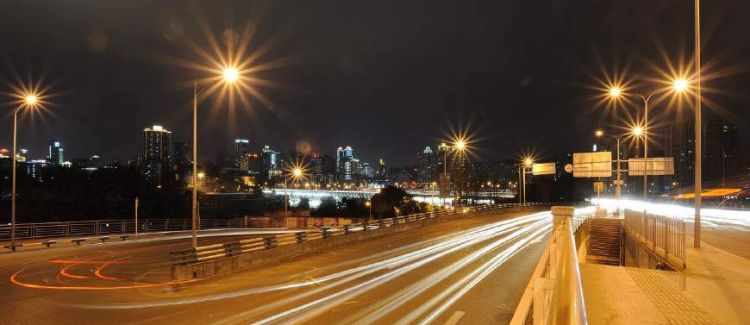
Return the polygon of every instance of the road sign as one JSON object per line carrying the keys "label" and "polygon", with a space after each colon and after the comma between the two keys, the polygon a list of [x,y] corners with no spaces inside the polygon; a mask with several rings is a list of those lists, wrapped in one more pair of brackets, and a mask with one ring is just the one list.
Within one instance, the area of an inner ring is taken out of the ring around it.
{"label": "road sign", "polygon": [[594,192],[598,194],[604,191],[604,182],[595,182],[593,183],[594,187]]}
{"label": "road sign", "polygon": [[574,172],[573,171],[573,165],[571,164],[566,164],[564,167],[565,172],[570,173]]}
{"label": "road sign", "polygon": [[573,155],[573,176],[576,177],[588,178],[593,177],[608,177],[612,176],[612,153],[607,151],[597,152],[575,153]]}
{"label": "road sign", "polygon": [[649,176],[670,175],[674,175],[674,162],[673,157],[656,157],[652,158],[648,158],[645,164],[643,158],[634,158],[628,159],[628,176],[643,176],[644,174],[644,164],[645,166]]}
{"label": "road sign", "polygon": [[532,175],[552,175],[556,174],[556,167],[555,163],[534,163],[532,166]]}

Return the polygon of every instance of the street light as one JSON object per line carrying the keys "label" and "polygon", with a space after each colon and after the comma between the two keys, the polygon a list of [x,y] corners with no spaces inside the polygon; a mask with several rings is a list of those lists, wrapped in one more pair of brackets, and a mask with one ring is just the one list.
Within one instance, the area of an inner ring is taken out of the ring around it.
{"label": "street light", "polygon": [[631,130],[631,135],[637,138],[639,138],[644,135],[644,131],[643,127],[639,126],[634,126]]}
{"label": "street light", "polygon": [[289,175],[289,176],[284,178],[285,198],[284,206],[285,210],[285,217],[287,216],[288,210],[288,202],[289,198],[288,187],[287,182],[290,177],[294,179],[295,182],[298,182],[300,178],[304,177],[304,169],[303,167],[298,165],[291,168]]}
{"label": "street light", "polygon": [[369,211],[368,220],[367,219],[367,224],[369,224],[372,218],[372,204],[370,200],[366,200],[368,201],[365,201],[365,206],[368,207]]}
{"label": "street light", "polygon": [[[644,156],[643,195],[645,201],[647,199],[648,191],[648,180],[647,182],[648,174],[647,168],[648,154],[648,141],[649,109],[649,103],[651,99],[656,93],[655,92],[648,95],[633,94],[641,98],[644,106],[644,123],[642,127],[638,127],[633,130],[633,134],[638,137],[643,136],[644,150]],[[689,83],[687,79],[682,77],[676,77],[671,82],[671,90],[676,93],[681,93],[687,90]],[[617,99],[628,95],[630,95],[617,85],[609,86],[608,94],[611,99]]]}
{"label": "street light", "polygon": [[695,133],[694,150],[695,154],[694,165],[694,191],[695,195],[694,204],[694,248],[700,248],[701,236],[701,218],[702,196],[702,117],[701,72],[702,67],[701,62],[701,50],[700,27],[700,0],[694,0],[694,50],[695,82]]}
{"label": "street light", "polygon": [[[197,232],[200,227],[199,217],[200,219],[199,207],[197,199],[197,177],[198,173],[197,169],[198,165],[198,113],[199,96],[200,92],[198,79],[196,77],[193,84],[193,142],[192,187],[192,247],[196,249],[198,244],[197,240],[198,234]],[[233,84],[239,80],[240,76],[240,71],[236,68],[232,66],[226,66],[221,69],[221,81],[228,85]]]}
{"label": "street light", "polygon": [[[620,142],[621,138],[626,135],[621,135],[613,137],[616,139],[616,153],[617,157],[616,162],[616,169],[615,192],[615,196],[619,203],[621,196],[622,179],[621,178],[621,165]],[[636,126],[631,131],[631,135],[638,137],[642,133],[640,127]],[[602,130],[595,130],[595,136],[599,138],[605,136],[605,132]]]}
{"label": "street light", "polygon": [[33,91],[28,91],[24,90],[15,96],[20,99],[19,104],[14,111],[13,118],[13,124],[12,173],[11,216],[11,241],[10,246],[13,252],[16,250],[16,216],[17,176],[17,125],[18,113],[23,109],[36,109],[42,104],[41,99],[41,95]]}
{"label": "street light", "polygon": [[519,180],[522,184],[522,190],[519,194],[519,203],[526,203],[526,183],[525,179],[526,179],[527,168],[531,168],[534,162],[531,156],[524,157],[519,165],[519,176],[520,180]]}

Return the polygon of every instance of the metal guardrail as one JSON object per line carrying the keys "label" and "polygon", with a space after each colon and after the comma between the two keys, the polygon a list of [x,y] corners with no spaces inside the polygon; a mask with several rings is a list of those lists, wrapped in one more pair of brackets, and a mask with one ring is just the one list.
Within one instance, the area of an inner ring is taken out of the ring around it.
{"label": "metal guardrail", "polygon": [[568,324],[572,325],[587,324],[586,314],[574,235],[590,216],[574,221],[572,219],[574,209],[570,207],[553,207],[552,211],[556,226],[553,230],[551,238],[534,270],[530,281],[526,288],[510,323],[512,325],[532,324],[536,325],[547,324]]}
{"label": "metal guardrail", "polygon": [[685,222],[681,219],[645,213],[641,211],[625,210],[624,228],[628,236],[635,240],[654,255],[662,259],[672,267],[678,270],[682,270],[686,268],[686,260],[685,256],[686,238]]}
{"label": "metal guardrail", "polygon": [[323,228],[307,231],[301,231],[289,234],[271,235],[260,238],[253,238],[219,244],[200,246],[194,249],[187,249],[169,252],[174,265],[182,265],[226,258],[250,252],[274,248],[280,246],[301,244],[305,241],[323,239],[359,232],[385,228],[400,224],[410,223],[428,219],[465,213],[495,209],[515,207],[542,206],[548,203],[534,202],[536,203],[487,205],[476,206],[431,212],[421,213],[382,219],[373,220],[369,222],[351,224],[345,225],[341,228]]}
{"label": "metal guardrail", "polygon": [[[16,224],[16,239],[19,240],[41,238],[52,238],[69,237],[92,236],[133,233],[136,227],[134,220],[96,220],[92,221],[80,221]],[[191,220],[187,219],[145,219],[138,221],[139,232],[173,231],[186,230],[191,229]],[[216,219],[201,219],[201,229],[205,229],[235,227],[242,227],[242,224],[232,224],[230,220]],[[4,224],[0,226],[0,241],[5,241],[10,240],[10,225]]]}

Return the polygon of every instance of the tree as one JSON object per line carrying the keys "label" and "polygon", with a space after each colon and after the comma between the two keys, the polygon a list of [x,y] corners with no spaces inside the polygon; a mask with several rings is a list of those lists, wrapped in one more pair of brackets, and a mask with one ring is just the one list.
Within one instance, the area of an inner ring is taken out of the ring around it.
{"label": "tree", "polygon": [[[409,204],[412,200],[411,196],[406,193],[404,189],[388,186],[375,195],[372,200],[373,215],[377,218],[386,218],[395,216],[395,209],[398,208],[403,214],[407,212],[403,210],[404,206]],[[407,208],[411,210],[411,207]]]}
{"label": "tree", "polygon": [[339,216],[339,211],[337,203],[334,198],[329,196],[330,197],[325,197],[321,199],[321,202],[317,208],[310,212],[315,216],[330,217],[335,217]]}

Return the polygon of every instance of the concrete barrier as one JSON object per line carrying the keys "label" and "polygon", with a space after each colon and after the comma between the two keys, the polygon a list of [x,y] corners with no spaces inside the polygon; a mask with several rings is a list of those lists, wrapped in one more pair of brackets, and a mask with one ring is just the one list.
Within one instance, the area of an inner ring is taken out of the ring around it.
{"label": "concrete barrier", "polygon": [[[345,234],[341,231],[339,236],[332,236],[318,240],[309,240],[298,244],[275,247],[271,249],[261,250],[234,256],[208,261],[172,266],[171,272],[173,280],[185,280],[199,278],[206,278],[259,266],[274,264],[297,258],[318,254],[326,249],[348,243],[375,238],[449,221],[468,214],[459,213],[450,215],[445,215],[404,223],[394,223],[389,227]],[[495,213],[499,210],[511,212],[534,211],[543,209],[539,207],[515,207],[492,210],[487,210],[472,212],[468,215],[475,216]]]}

